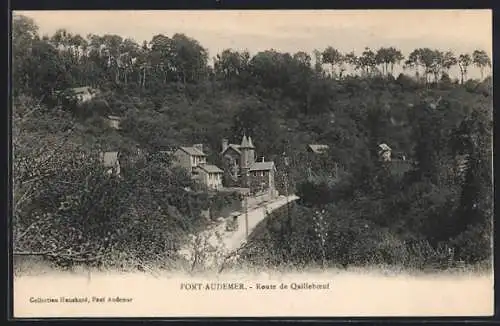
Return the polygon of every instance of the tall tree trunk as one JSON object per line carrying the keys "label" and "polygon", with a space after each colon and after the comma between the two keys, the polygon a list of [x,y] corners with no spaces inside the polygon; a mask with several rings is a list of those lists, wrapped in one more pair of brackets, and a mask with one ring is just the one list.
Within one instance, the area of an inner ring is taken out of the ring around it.
{"label": "tall tree trunk", "polygon": [[145,67],[143,71],[143,89],[147,88],[145,87],[146,83],[146,76],[147,74],[146,70],[147,68]]}

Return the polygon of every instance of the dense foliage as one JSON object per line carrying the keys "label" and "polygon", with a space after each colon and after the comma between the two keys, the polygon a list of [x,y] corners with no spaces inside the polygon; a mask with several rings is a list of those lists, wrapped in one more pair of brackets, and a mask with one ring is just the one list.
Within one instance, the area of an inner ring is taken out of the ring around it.
{"label": "dense foliage", "polygon": [[[99,149],[135,152],[138,147],[149,153],[172,149],[174,145],[203,143],[212,163],[220,165],[221,138],[239,143],[243,132],[252,136],[259,155],[276,162],[278,170],[277,181],[279,189],[299,194],[301,202],[269,219],[242,257],[271,264],[395,264],[421,267],[460,259],[470,264],[487,260],[491,257],[492,189],[492,89],[490,76],[476,80],[468,79],[469,67],[478,66],[482,75],[492,64],[484,50],[458,55],[422,47],[405,56],[396,48],[365,49],[361,54],[342,53],[330,46],[311,55],[302,51],[292,54],[269,50],[254,54],[227,49],[216,55],[211,66],[206,48],[182,33],[170,37],[160,34],[141,44],[117,35],[73,35],[61,29],[51,36],[39,36],[35,22],[17,14],[13,21],[13,116],[15,200],[14,222],[16,250],[43,253],[50,256],[87,258],[118,253],[134,259],[168,261],[185,234],[205,225],[197,211],[208,208],[201,194],[184,190],[195,187],[183,172],[170,167],[168,160],[149,155],[130,163],[122,180],[104,173],[94,156]],[[88,85],[101,91],[97,97],[83,105],[61,98],[56,91]],[[377,151],[379,143],[386,143],[396,152],[406,153],[407,162],[380,163]],[[321,159],[305,154],[307,143],[328,144],[330,149]],[[110,114],[124,117],[120,132],[106,126],[101,119]],[[458,66],[461,74],[455,79],[449,74],[452,66]],[[393,76],[395,66],[405,67],[407,73]],[[220,197],[213,209],[221,210]]]}

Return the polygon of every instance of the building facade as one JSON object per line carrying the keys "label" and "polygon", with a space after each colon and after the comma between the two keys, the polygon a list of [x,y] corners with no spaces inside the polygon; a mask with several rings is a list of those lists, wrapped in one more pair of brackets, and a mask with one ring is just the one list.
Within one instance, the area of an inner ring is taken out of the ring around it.
{"label": "building facade", "polygon": [[328,151],[329,147],[328,145],[320,144],[309,144],[306,149],[309,153],[318,154],[324,154]]}
{"label": "building facade", "polygon": [[224,176],[225,186],[230,187],[235,187],[250,188],[251,193],[264,192],[274,192],[275,188],[275,174],[276,168],[273,161],[266,162],[263,160],[260,162],[256,162],[255,155],[255,147],[251,138],[244,135],[240,144],[231,144],[225,139],[222,140],[222,149],[221,154],[224,165]]}
{"label": "building facade", "polygon": [[197,180],[211,190],[218,190],[223,188],[222,179],[223,174],[223,170],[214,165],[208,164],[201,164],[196,168],[197,172]]}
{"label": "building facade", "polygon": [[83,103],[92,100],[98,93],[98,91],[90,87],[86,86],[87,87],[82,87],[72,88],[71,90],[75,95],[79,103]]}
{"label": "building facade", "polygon": [[120,130],[121,129],[120,126],[121,118],[117,116],[109,115],[106,120],[106,121],[109,126],[110,127],[116,130]]}
{"label": "building facade", "polygon": [[203,152],[203,148],[202,144],[196,144],[191,147],[179,147],[174,153],[174,163],[186,169],[194,175],[198,174],[196,168],[201,164],[207,164],[206,158],[206,154]]}
{"label": "building facade", "polygon": [[392,150],[387,144],[383,143],[381,144],[379,144],[378,148],[379,146],[378,154],[381,161],[387,162],[391,161],[392,157]]}
{"label": "building facade", "polygon": [[203,144],[194,144],[193,146],[189,147],[180,146],[173,154],[173,161],[174,165],[181,166],[190,172],[192,179],[211,190],[219,190],[223,188],[222,180],[224,171],[215,165],[209,164],[207,162],[207,156],[203,150]]}
{"label": "building facade", "polygon": [[253,164],[249,171],[250,175],[250,186],[251,192],[256,193],[262,193],[274,190],[276,187],[275,183],[276,169],[274,162],[271,161],[267,162],[261,161],[263,162],[257,162]]}
{"label": "building facade", "polygon": [[100,153],[100,158],[103,165],[106,169],[107,174],[114,174],[118,176],[120,176],[121,172],[121,168],[119,160],[119,152],[114,151],[116,152],[104,152]]}

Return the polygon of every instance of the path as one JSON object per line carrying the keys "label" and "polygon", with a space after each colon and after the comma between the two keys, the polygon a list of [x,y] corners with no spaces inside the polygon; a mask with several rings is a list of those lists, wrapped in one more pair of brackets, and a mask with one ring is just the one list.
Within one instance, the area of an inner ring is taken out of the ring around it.
{"label": "path", "polygon": [[[281,196],[271,203],[267,203],[251,210],[248,213],[248,227],[249,231],[248,234],[250,235],[258,224],[265,219],[266,215],[266,208],[269,213],[287,204],[287,200],[285,196]],[[227,232],[227,236],[223,237],[225,246],[231,251],[238,249],[246,240],[246,234],[245,215],[244,213],[238,216],[238,229],[232,232]],[[298,196],[289,196],[288,201],[290,203],[298,199]]]}
{"label": "path", "polygon": [[[245,213],[241,213],[237,218],[238,222],[236,231],[227,231],[226,228],[227,219],[216,225],[200,233],[197,237],[192,235],[191,241],[182,248],[179,252],[182,256],[191,261],[197,248],[204,246],[204,248],[199,248],[198,250],[208,251],[213,250],[215,255],[224,256],[234,251],[243,245],[246,240],[246,232]],[[267,217],[266,210],[269,213],[281,207],[298,199],[300,197],[293,195],[287,196],[280,196],[274,201],[269,203],[265,203],[248,211],[248,234],[250,235],[258,224]],[[196,238],[201,239],[206,242],[204,244],[200,243],[196,245]],[[213,260],[218,258],[207,259],[207,263],[213,263]],[[207,246],[212,248],[206,248]]]}

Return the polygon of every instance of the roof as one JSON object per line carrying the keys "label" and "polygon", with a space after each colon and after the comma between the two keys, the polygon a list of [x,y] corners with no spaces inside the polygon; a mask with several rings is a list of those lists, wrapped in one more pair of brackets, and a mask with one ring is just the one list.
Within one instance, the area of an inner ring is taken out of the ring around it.
{"label": "roof", "polygon": [[256,162],[250,167],[250,171],[262,171],[275,169],[275,166],[273,161],[269,161],[265,162]]}
{"label": "roof", "polygon": [[240,147],[243,148],[247,148],[248,146],[248,140],[245,134],[242,139],[242,141]]}
{"label": "roof", "polygon": [[319,154],[325,152],[329,147],[328,145],[320,144],[309,144],[308,147],[315,153]]}
{"label": "roof", "polygon": [[112,115],[108,115],[108,119],[115,120],[121,120],[121,117]]}
{"label": "roof", "polygon": [[253,145],[250,137],[248,138],[244,135],[241,143],[240,148],[254,148],[254,146]]}
{"label": "roof", "polygon": [[197,167],[207,172],[208,173],[223,173],[223,170],[214,165],[208,164],[202,164],[204,165],[200,165]]}
{"label": "roof", "polygon": [[378,145],[381,150],[384,151],[390,151],[391,149],[387,144],[383,143]]}
{"label": "roof", "polygon": [[72,91],[78,94],[79,93],[89,92],[89,93],[93,92],[93,89],[91,87],[85,86],[83,87],[81,87],[71,88]]}
{"label": "roof", "polygon": [[116,165],[118,161],[118,152],[103,152],[105,153],[101,153],[101,158],[103,162],[105,167],[112,167]]}
{"label": "roof", "polygon": [[223,154],[230,148],[237,152],[239,154],[241,153],[240,149],[240,145],[238,144],[229,144],[227,148],[222,151],[222,155]]}
{"label": "roof", "polygon": [[248,145],[250,148],[254,148],[254,146],[251,138],[249,135],[248,140]]}
{"label": "roof", "polygon": [[179,147],[179,149],[180,149],[188,154],[192,156],[205,156],[207,155],[198,149],[194,147]]}

